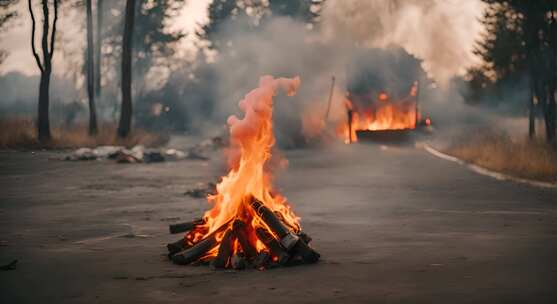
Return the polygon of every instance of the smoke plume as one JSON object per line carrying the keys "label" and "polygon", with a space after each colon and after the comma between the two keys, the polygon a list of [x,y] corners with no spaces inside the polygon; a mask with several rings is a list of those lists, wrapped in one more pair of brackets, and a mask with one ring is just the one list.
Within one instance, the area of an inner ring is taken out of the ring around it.
{"label": "smoke plume", "polygon": [[390,1],[378,0],[332,0],[326,2],[322,17],[322,30],[323,38],[327,40],[337,40],[341,37],[348,43],[355,43],[362,46],[383,48],[392,45],[400,46],[410,53],[423,60],[423,67],[432,77],[442,85],[447,83],[450,78],[462,72],[476,61],[471,51],[481,29],[481,25],[478,20],[482,8],[479,0],[394,0]]}

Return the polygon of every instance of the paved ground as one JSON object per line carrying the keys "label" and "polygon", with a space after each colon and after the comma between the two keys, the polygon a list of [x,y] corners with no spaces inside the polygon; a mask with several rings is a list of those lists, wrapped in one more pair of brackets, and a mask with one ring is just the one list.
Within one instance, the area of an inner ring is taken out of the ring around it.
{"label": "paved ground", "polygon": [[187,197],[182,194],[198,182],[209,181],[222,172],[213,163],[190,161],[145,165],[119,165],[108,162],[64,162],[51,159],[60,155],[49,152],[0,152],[0,263],[5,264],[15,257],[20,261],[16,270],[0,272],[0,303],[334,303],[557,303],[557,190],[543,189],[501,181],[478,175],[456,164],[438,159],[412,146],[384,147],[369,144],[341,145],[323,149],[292,150],[285,153],[290,162],[290,168],[279,175],[277,183],[301,217],[304,230],[314,238],[313,244],[323,256],[319,264],[265,271],[215,272],[206,267],[174,266],[164,256],[164,244],[177,238],[166,233],[170,222],[190,219],[201,214],[207,206],[205,200]]}

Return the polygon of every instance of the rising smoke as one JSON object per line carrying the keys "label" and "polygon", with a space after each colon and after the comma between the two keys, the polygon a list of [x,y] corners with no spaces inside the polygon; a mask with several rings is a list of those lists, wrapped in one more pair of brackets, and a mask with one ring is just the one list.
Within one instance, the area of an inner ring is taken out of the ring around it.
{"label": "rising smoke", "polygon": [[326,2],[322,17],[322,37],[329,41],[337,41],[343,39],[367,47],[376,47],[383,48],[392,45],[400,46],[410,53],[423,60],[423,67],[437,81],[441,84],[447,84],[451,77],[463,72],[468,67],[476,62],[472,52],[475,43],[482,28],[478,19],[481,15],[481,5],[479,0],[394,0],[390,1],[376,0],[334,0]]}

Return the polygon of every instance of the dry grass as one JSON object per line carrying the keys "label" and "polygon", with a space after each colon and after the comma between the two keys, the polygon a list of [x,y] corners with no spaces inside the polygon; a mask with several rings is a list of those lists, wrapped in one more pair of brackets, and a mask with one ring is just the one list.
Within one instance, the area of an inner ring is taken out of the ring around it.
{"label": "dry grass", "polygon": [[140,129],[133,129],[129,137],[125,139],[121,139],[116,136],[117,124],[105,124],[100,126],[99,132],[96,136],[92,137],[88,135],[88,129],[87,125],[83,124],[70,127],[51,127],[52,140],[47,143],[39,143],[36,134],[36,128],[33,120],[26,118],[17,118],[13,119],[0,119],[0,149],[66,149],[82,147],[95,147],[101,145],[114,145],[130,147],[139,144],[149,147],[160,146],[168,141],[168,136],[166,136]]}
{"label": "dry grass", "polygon": [[519,177],[530,179],[553,182],[557,181],[557,150],[547,144],[541,139],[530,140],[526,137],[517,139],[514,139],[502,132],[481,130],[480,132],[472,132],[473,136],[466,136],[457,141],[458,143],[446,150],[447,153],[464,160],[494,171],[508,174]]}

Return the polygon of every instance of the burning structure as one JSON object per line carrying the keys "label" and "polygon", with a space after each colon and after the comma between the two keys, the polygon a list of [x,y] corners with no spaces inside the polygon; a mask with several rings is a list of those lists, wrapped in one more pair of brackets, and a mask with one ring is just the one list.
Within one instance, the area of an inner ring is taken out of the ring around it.
{"label": "burning structure", "polygon": [[171,233],[187,232],[184,238],[175,243],[168,244],[169,256],[175,264],[188,264],[196,262],[210,262],[214,268],[244,268],[248,265],[253,265],[258,269],[301,262],[312,263],[317,261],[321,256],[308,245],[312,239],[302,232],[298,217],[294,213],[285,198],[273,189],[272,178],[268,163],[272,156],[271,150],[275,142],[272,119],[273,107],[273,98],[279,89],[285,90],[289,96],[294,95],[300,84],[299,76],[292,79],[263,76],[260,80],[259,87],[247,94],[239,104],[240,109],[245,113],[244,118],[240,119],[233,115],[228,118],[230,137],[230,146],[227,151],[229,171],[216,186],[216,194],[208,196],[208,200],[214,206],[204,214],[203,218],[192,222],[170,226]]}
{"label": "burning structure", "polygon": [[[348,144],[358,140],[358,135],[381,134],[404,134],[422,125],[430,125],[431,121],[429,117],[423,117],[419,107],[420,79],[426,79],[425,74],[421,68],[419,60],[401,51],[382,52],[378,50],[372,50],[373,54],[367,54],[356,59],[350,68],[346,95],[343,102],[347,113],[347,119],[338,126],[337,133],[343,137]],[[390,66],[386,68],[383,63],[389,62]]]}

